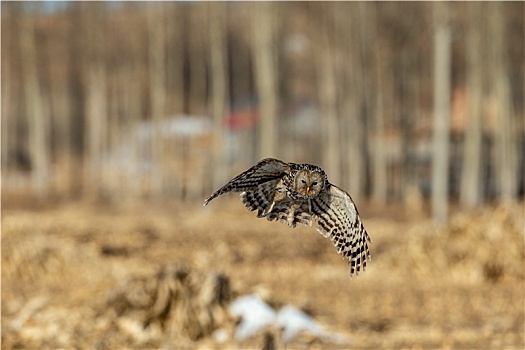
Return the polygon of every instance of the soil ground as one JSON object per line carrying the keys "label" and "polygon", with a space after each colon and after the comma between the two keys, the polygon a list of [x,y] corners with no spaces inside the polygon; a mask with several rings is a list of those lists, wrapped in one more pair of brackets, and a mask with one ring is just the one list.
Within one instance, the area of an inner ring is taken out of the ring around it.
{"label": "soil ground", "polygon": [[[204,209],[199,203],[155,205],[135,204],[116,206],[73,204],[27,208],[3,203],[2,220],[2,348],[262,348],[265,334],[240,342],[230,336],[220,344],[209,332],[190,338],[181,333],[172,333],[155,320],[149,328],[142,327],[146,311],[115,312],[112,302],[118,293],[135,293],[132,282],[155,277],[168,266],[183,266],[199,276],[215,273],[227,276],[232,296],[255,293],[276,308],[286,304],[291,304],[309,313],[327,330],[340,336],[338,342],[304,335],[285,345],[274,330],[276,348],[353,348],[357,349],[416,348],[524,349],[524,239],[523,204],[486,207],[473,212],[452,214],[448,227],[436,228],[425,215],[400,211],[396,213],[381,209],[362,211],[363,222],[373,241],[371,248],[372,260],[364,273],[350,281],[349,269],[329,240],[322,237],[313,227],[289,228],[281,224],[260,219],[244,208],[236,197],[219,198]],[[217,317],[211,330],[223,327]]]}

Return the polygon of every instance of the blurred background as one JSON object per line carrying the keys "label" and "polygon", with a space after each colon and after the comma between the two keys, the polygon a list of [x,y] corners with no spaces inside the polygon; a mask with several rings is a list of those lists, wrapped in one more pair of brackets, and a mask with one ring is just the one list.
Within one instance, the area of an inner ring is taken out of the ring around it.
{"label": "blurred background", "polygon": [[[138,320],[152,321],[170,312],[158,309],[158,290],[184,285],[185,268],[169,269],[166,265],[184,262],[204,276],[210,271],[225,272],[236,292],[257,292],[277,307],[289,301],[321,319],[328,328],[351,333],[355,342],[331,345],[365,347],[523,347],[523,206],[525,167],[525,3],[519,2],[67,2],[1,2],[2,338],[2,347],[157,347],[189,339],[205,346],[260,346],[266,339],[220,342],[210,334],[220,326],[208,323],[200,332],[187,333],[186,321],[174,320],[170,337],[153,326],[145,333]],[[265,157],[317,164],[325,169],[331,182],[347,190],[356,201],[372,239],[372,263],[363,280],[348,282],[347,268],[332,246],[311,228],[297,235],[284,226],[258,221],[234,197],[204,210],[199,206],[208,195],[238,173]],[[139,285],[151,299],[134,303],[124,294]],[[324,343],[310,339],[293,346],[322,347]],[[219,298],[208,305],[227,305]]]}
{"label": "blurred background", "polygon": [[357,199],[373,199],[379,205],[399,202],[410,191],[459,201],[466,208],[495,200],[523,198],[524,169],[524,6],[522,2],[468,3],[356,3],[100,2],[3,2],[2,9],[2,180],[4,196],[28,191],[41,198],[71,199],[92,196],[121,201],[124,197],[200,200],[241,170],[270,155],[294,162],[310,162],[324,167],[333,182],[348,190]]}

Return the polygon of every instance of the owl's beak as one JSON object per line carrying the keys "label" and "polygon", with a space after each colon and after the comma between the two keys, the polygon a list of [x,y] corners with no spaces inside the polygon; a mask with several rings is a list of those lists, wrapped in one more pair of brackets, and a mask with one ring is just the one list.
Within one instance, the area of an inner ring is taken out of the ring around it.
{"label": "owl's beak", "polygon": [[306,192],[308,195],[310,188],[308,185],[306,188]]}

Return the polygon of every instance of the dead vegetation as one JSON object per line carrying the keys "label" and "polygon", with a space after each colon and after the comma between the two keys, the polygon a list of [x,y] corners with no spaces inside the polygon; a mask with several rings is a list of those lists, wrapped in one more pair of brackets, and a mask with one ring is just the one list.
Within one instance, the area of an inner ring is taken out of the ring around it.
{"label": "dead vegetation", "polygon": [[[330,244],[311,228],[289,229],[285,226],[256,219],[233,199],[214,209],[176,205],[100,208],[78,204],[46,210],[32,211],[4,209],[2,216],[2,348],[160,348],[269,348],[281,345],[278,330],[268,330],[247,341],[235,341],[232,336],[237,320],[228,314],[227,305],[238,295],[256,293],[276,308],[289,303],[306,311],[328,330],[345,336],[344,342],[328,344],[309,336],[296,339],[286,346],[294,348],[388,348],[397,347],[444,348],[524,348],[524,238],[523,205],[501,205],[453,215],[447,228],[435,229],[427,219],[417,218],[403,221],[364,215],[364,221],[375,243],[371,246],[372,261],[368,270],[357,279],[349,280],[347,267]],[[224,330],[222,343],[215,333],[219,329]]]}
{"label": "dead vegetation", "polygon": [[163,332],[185,340],[196,341],[211,336],[214,330],[220,327],[231,325],[229,328],[233,329],[235,322],[229,315],[226,309],[227,304],[231,299],[231,292],[229,280],[226,276],[213,273],[205,275],[197,273],[183,266],[166,266],[158,274],[146,277],[132,278],[108,298],[108,305],[114,310],[116,318],[138,312],[138,319],[143,319],[143,327],[146,328],[157,322]]}

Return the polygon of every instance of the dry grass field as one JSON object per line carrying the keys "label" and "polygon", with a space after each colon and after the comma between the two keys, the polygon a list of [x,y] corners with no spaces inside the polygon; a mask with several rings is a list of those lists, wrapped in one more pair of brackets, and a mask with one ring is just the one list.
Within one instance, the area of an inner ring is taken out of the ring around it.
{"label": "dry grass field", "polygon": [[[204,208],[199,205],[124,205],[118,208],[101,205],[73,204],[26,209],[4,203],[2,213],[2,348],[261,348],[272,337],[277,348],[353,348],[357,349],[412,348],[524,349],[524,204],[488,207],[469,213],[453,214],[448,227],[436,230],[428,219],[403,212],[379,215],[387,211],[362,207],[363,221],[374,242],[371,246],[372,260],[366,272],[351,281],[348,276],[349,269],[330,242],[310,227],[290,229],[284,225],[257,219],[233,195]],[[237,296],[255,293],[276,308],[289,303],[307,312],[327,330],[340,336],[337,342],[305,334],[284,345],[277,329],[269,329],[249,340],[237,341],[231,337],[237,321],[226,313],[227,303]],[[219,344],[213,334],[220,327],[229,337]]]}

